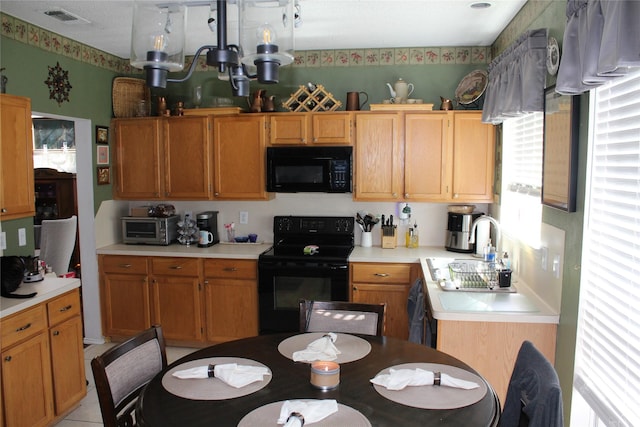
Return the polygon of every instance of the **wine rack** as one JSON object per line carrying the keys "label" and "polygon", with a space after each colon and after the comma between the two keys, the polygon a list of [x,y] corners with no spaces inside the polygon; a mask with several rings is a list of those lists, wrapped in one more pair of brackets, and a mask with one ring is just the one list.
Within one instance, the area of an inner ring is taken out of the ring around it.
{"label": "wine rack", "polygon": [[305,112],[328,111],[333,111],[337,109],[342,105],[341,101],[335,99],[331,93],[326,91],[322,85],[317,85],[314,90],[310,90],[307,86],[299,86],[299,88],[296,92],[292,94],[288,100],[282,103],[283,107],[293,112]]}

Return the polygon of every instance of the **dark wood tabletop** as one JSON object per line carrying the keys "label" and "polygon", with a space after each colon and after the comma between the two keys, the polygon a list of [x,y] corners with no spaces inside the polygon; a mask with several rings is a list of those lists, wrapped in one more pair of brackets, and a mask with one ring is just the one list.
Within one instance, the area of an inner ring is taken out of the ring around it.
{"label": "dark wood tabletop", "polygon": [[[280,354],[277,348],[279,343],[286,338],[296,334],[273,334],[232,341],[199,350],[176,361],[153,379],[143,391],[137,404],[136,418],[139,425],[147,427],[159,427],[236,426],[245,415],[255,409],[270,403],[292,399],[334,399],[361,412],[375,426],[403,427],[412,426],[496,426],[500,415],[499,402],[491,386],[487,384],[488,392],[479,402],[463,408],[444,410],[429,410],[414,408],[396,403],[380,395],[368,381],[383,369],[400,364],[420,362],[444,364],[458,367],[480,375],[463,362],[446,354],[425,346],[394,338],[359,335],[371,344],[371,352],[360,360],[341,364],[340,383],[336,390],[324,391],[313,388],[310,383],[310,368],[308,363],[295,362]],[[272,378],[268,385],[255,393],[234,399],[198,401],[178,397],[165,390],[162,385],[162,376],[171,368],[189,361],[211,357],[239,357],[255,360],[269,367],[272,372]]]}

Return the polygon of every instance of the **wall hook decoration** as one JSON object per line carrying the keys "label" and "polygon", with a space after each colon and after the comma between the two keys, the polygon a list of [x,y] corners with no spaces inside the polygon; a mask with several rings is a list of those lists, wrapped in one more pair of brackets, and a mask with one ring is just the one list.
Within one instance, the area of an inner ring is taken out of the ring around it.
{"label": "wall hook decoration", "polygon": [[58,61],[55,67],[48,66],[48,78],[44,82],[49,88],[50,94],[48,99],[53,99],[57,102],[59,106],[65,101],[69,102],[69,93],[72,87],[68,78],[68,71],[61,68]]}

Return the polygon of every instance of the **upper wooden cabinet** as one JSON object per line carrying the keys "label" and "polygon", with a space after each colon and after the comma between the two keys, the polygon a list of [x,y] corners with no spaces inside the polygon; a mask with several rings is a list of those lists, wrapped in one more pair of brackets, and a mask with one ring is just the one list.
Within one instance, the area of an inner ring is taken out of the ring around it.
{"label": "upper wooden cabinet", "polygon": [[434,112],[412,113],[389,112],[383,113],[356,113],[356,143],[355,200],[374,201],[396,201],[405,200],[435,202],[491,202],[493,198],[494,152],[495,143],[493,126],[481,123],[481,111],[460,111],[450,112],[432,111]]}
{"label": "upper wooden cabinet", "polygon": [[263,114],[245,114],[247,115],[230,116],[215,118],[213,124],[214,158],[215,165],[214,192],[214,200],[266,200],[271,196],[266,191],[266,163],[265,159],[266,119]]}
{"label": "upper wooden cabinet", "polygon": [[35,216],[32,130],[31,111],[31,103],[29,98],[0,94],[0,220],[6,220]]}
{"label": "upper wooden cabinet", "polygon": [[122,199],[140,199],[207,200],[211,198],[212,188],[211,184],[212,172],[210,125],[210,119],[205,116],[189,116],[187,117],[118,119],[114,121],[115,135],[116,182],[114,186],[115,198]]}
{"label": "upper wooden cabinet", "polygon": [[352,123],[353,115],[349,112],[322,112],[320,113],[277,113],[268,115],[269,125],[269,144],[274,145],[309,145],[320,144],[339,145],[352,143]]}

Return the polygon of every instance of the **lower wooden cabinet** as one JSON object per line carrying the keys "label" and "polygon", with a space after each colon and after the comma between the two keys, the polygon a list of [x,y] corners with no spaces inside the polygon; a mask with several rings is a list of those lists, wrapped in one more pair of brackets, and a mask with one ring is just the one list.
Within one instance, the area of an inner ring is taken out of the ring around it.
{"label": "lower wooden cabinet", "polygon": [[189,345],[201,345],[258,335],[257,262],[253,260],[191,258],[187,257],[160,257],[101,255],[99,259],[101,283],[103,334],[115,340],[123,340],[155,324],[162,325],[164,335],[169,343]]}
{"label": "lower wooden cabinet", "polygon": [[351,263],[351,301],[362,303],[386,303],[384,335],[404,339],[408,338],[409,321],[407,311],[407,302],[410,288],[417,275],[417,264],[375,263]]}
{"label": "lower wooden cabinet", "polygon": [[216,342],[221,341],[226,341],[258,335],[258,303],[257,280],[257,263],[252,260],[211,259],[205,261],[204,269],[205,273],[205,307],[207,328],[207,340]]}
{"label": "lower wooden cabinet", "polygon": [[66,415],[86,394],[86,382],[82,336],[82,321],[80,315],[80,292],[76,289],[51,300],[2,319],[0,323],[2,334],[2,361],[0,370],[2,375],[2,407],[0,424],[9,427],[29,427],[50,425],[53,421]]}

